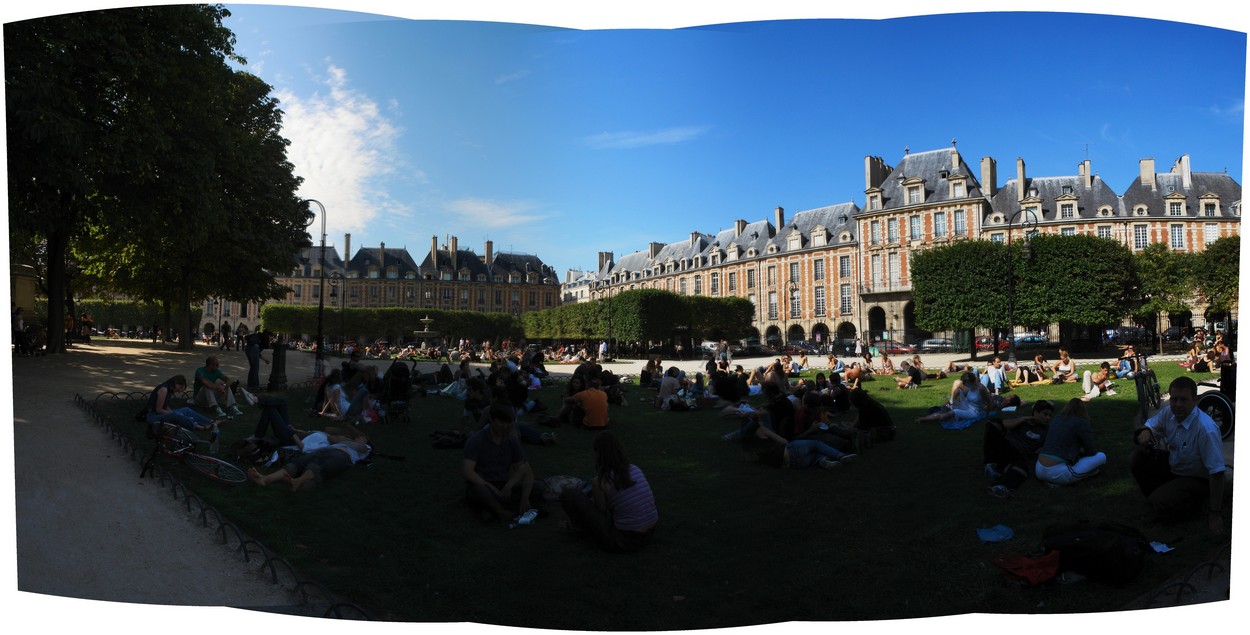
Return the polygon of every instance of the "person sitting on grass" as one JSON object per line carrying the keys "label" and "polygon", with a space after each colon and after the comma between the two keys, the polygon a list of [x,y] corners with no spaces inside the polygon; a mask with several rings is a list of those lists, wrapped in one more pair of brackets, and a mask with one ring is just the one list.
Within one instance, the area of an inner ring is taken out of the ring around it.
{"label": "person sitting on grass", "polygon": [[1116,369],[1112,372],[1115,378],[1134,378],[1138,368],[1138,362],[1137,355],[1132,345],[1128,345],[1122,355],[1118,360]]}
{"label": "person sitting on grass", "polygon": [[1080,398],[1072,398],[1061,412],[1050,420],[1045,442],[1038,452],[1035,474],[1039,480],[1056,485],[1069,485],[1098,474],[1107,460],[1105,453],[1094,450],[1094,440],[1085,402]]}
{"label": "person sitting on grass", "polygon": [[172,403],[173,394],[186,391],[186,380],[184,375],[176,375],[155,387],[149,396],[145,418],[147,423],[151,425],[162,423],[172,423],[189,430],[208,430],[217,422],[189,407],[173,408]]}
{"label": "person sitting on grass", "polygon": [[856,418],[850,423],[850,428],[856,434],[852,440],[854,451],[857,453],[877,442],[892,440],[896,437],[897,430],[889,412],[883,405],[862,389],[846,390],[849,403],[856,411]]}
{"label": "person sitting on grass", "polygon": [[948,404],[935,412],[917,418],[916,422],[942,422],[944,426],[962,429],[986,416],[991,399],[990,391],[970,372],[964,372],[960,379],[953,382]]}
{"label": "person sitting on grass", "polygon": [[846,368],[842,376],[844,384],[851,389],[859,389],[863,380],[873,380],[872,376],[857,362]]}
{"label": "person sitting on grass", "polygon": [[230,380],[220,369],[220,362],[216,357],[211,356],[206,359],[205,366],[195,371],[195,383],[193,389],[193,400],[196,406],[212,409],[215,416],[219,418],[228,417],[227,412],[222,409],[223,404],[229,411],[229,415],[238,416],[244,414],[237,406],[230,384]]}
{"label": "person sitting on grass", "polygon": [[934,380],[942,379],[946,377],[947,373],[940,369],[935,373],[928,371],[921,361],[919,354],[913,355],[910,361],[911,365],[923,373],[925,379]]}
{"label": "person sitting on grass", "polygon": [[347,431],[347,435],[326,435],[330,445],[310,452],[304,452],[293,457],[280,469],[264,476],[254,467],[247,469],[247,477],[260,486],[267,486],[276,482],[287,484],[292,492],[308,491],[321,484],[328,478],[343,472],[352,466],[366,459],[372,451],[369,440],[366,436],[355,431]]}
{"label": "person sitting on grass", "polygon": [[1074,361],[1070,358],[1068,350],[1061,347],[1059,350],[1060,358],[1053,366],[1054,375],[1051,380],[1055,383],[1073,383],[1077,381],[1076,369]]}
{"label": "person sitting on grass", "polygon": [[503,524],[539,505],[542,497],[535,484],[534,474],[514,429],[515,411],[506,403],[494,402],[488,411],[489,424],[469,437],[465,444],[461,472],[466,482],[466,501],[470,507],[478,511],[484,521],[494,519]]}
{"label": "person sitting on grass", "polygon": [[1008,373],[1011,369],[1010,364],[1004,363],[1002,359],[996,355],[987,363],[983,373],[979,377],[980,382],[993,394],[997,394],[1008,390]]}
{"label": "person sitting on grass", "polygon": [[858,455],[845,453],[821,441],[812,439],[798,439],[789,441],[766,426],[757,426],[751,435],[744,437],[744,442],[753,447],[761,463],[788,468],[800,469],[817,465],[823,468],[831,469],[854,461]]}
{"label": "person sitting on grass", "polygon": [[1208,528],[1216,536],[1223,536],[1225,532],[1223,513],[1226,465],[1223,454],[1223,444],[1219,429],[1210,416],[1196,407],[1197,385],[1192,378],[1182,375],[1169,384],[1167,406],[1161,409],[1133,434],[1137,447],[1132,456],[1130,470],[1143,495],[1160,521],[1170,523],[1200,514],[1204,505],[1208,510]]}
{"label": "person sitting on grass", "polygon": [[1033,406],[1031,415],[1007,419],[992,418],[987,423],[983,438],[983,454],[984,470],[990,483],[989,493],[996,497],[1007,498],[1028,479],[1029,468],[1037,459],[1037,453],[1045,441],[1048,423],[1054,413],[1053,403],[1040,399]]}
{"label": "person sitting on grass", "polygon": [[337,420],[342,420],[350,408],[350,401],[347,396],[343,380],[342,371],[338,369],[333,369],[325,380],[325,391],[324,405],[318,413],[321,416],[329,416]]}
{"label": "person sitting on grass", "polygon": [[659,388],[654,402],[654,406],[663,410],[670,410],[675,402],[679,401],[682,398],[677,394],[681,389],[681,382],[678,378],[679,370],[676,366],[671,366],[667,370],[661,380]]}
{"label": "person sitting on grass", "polygon": [[608,409],[608,395],[600,387],[600,379],[595,376],[589,379],[587,388],[564,398],[565,406],[574,411],[580,411],[581,417],[580,427],[591,429],[602,429],[607,427],[609,422]]}
{"label": "person sitting on grass", "polygon": [[1109,362],[1104,361],[1097,372],[1092,372],[1088,370],[1084,371],[1083,376],[1083,390],[1085,394],[1080,398],[1084,401],[1088,401],[1103,394],[1112,395],[1116,395],[1115,391],[1111,389],[1112,385],[1110,379],[1112,373]]}
{"label": "person sitting on grass", "polygon": [[650,540],[658,524],[659,517],[654,495],[642,471],[631,463],[622,442],[610,431],[602,431],[591,442],[595,476],[591,481],[591,496],[576,488],[563,489],[560,496],[561,505],[569,519],[567,528],[585,530],[600,548],[613,553],[627,553],[646,545]]}
{"label": "person sitting on grass", "polygon": [[907,361],[903,361],[901,364],[902,369],[905,374],[903,378],[896,378],[897,387],[900,389],[919,388],[923,382],[925,376],[922,370]]}
{"label": "person sitting on grass", "polygon": [[[881,357],[881,374],[889,376],[897,374],[898,370],[896,369],[892,360],[887,353],[882,352]],[[906,372],[906,366],[903,367],[903,372]],[[907,365],[906,360],[902,364]]]}

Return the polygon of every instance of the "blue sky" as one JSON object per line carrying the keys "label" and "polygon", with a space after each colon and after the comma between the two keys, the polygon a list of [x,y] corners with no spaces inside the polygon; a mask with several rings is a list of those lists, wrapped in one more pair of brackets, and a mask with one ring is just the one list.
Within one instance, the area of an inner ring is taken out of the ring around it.
{"label": "blue sky", "polygon": [[505,22],[412,20],[318,9],[231,4],[229,21],[249,69],[273,85],[284,106],[292,159],[305,182],[302,193],[327,205],[328,243],[341,247],[347,231],[355,248],[380,242],[424,252],[432,235],[457,235],[460,243],[481,253],[488,238],[497,249],[536,253],[563,275],[568,268],[594,267],[598,250],[624,255],[653,241],[670,242],[731,226],[735,219],[764,220],[779,205],[793,212],[849,201],[863,204],[863,157],[874,154],[895,165],[905,152],[948,148],[953,138],[969,163],[992,155],[1004,182],[1022,156],[1032,177],[1071,174],[1085,157],[1118,192],[1128,187],[1141,158],[1154,157],[1161,171],[1186,152],[1200,171],[1242,172],[1246,44],[1245,32],[1147,18],[1056,13],[975,13],[877,20],[817,19],[722,23],[725,17],[707,13],[705,25],[678,29],[577,29]]}
{"label": "blue sky", "polygon": [[[1230,171],[1241,182],[1247,21],[1199,0],[1184,15],[1199,25],[1153,19],[1178,14],[1174,6],[1133,5],[1138,17],[1058,13],[986,13],[975,3],[942,3],[941,10],[973,12],[923,17],[936,4],[892,3],[892,14],[861,8],[821,12],[785,0],[749,10],[658,11],[650,1],[599,13],[578,12],[584,3],[539,2],[522,11],[502,3],[458,3],[455,8],[363,2],[352,5],[392,16],[290,6],[227,4],[238,51],[281,100],[292,162],[305,181],[300,194],[326,206],[328,243],[342,249],[344,232],[352,233],[352,247],[386,245],[424,252],[432,236],[458,235],[460,245],[482,253],[485,239],[499,249],[537,254],[558,271],[594,267],[598,250],[621,254],[732,226],[734,219],[770,219],[775,206],[797,211],[850,201],[863,205],[865,155],[897,164],[903,154],[948,147],[954,138],[967,162],[997,158],[1001,183],[1012,175],[1017,156],[1025,159],[1030,177],[1072,174],[1087,155],[1096,171],[1119,192],[1137,175],[1139,158],[1154,157],[1160,171],[1188,152],[1196,171]],[[1086,1],[1039,6],[1086,12],[1116,3]],[[411,20],[467,16],[478,21]]]}

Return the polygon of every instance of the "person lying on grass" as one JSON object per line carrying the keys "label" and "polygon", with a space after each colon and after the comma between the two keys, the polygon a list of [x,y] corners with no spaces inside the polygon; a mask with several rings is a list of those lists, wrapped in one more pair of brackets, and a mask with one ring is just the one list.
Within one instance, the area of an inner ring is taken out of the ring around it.
{"label": "person lying on grass", "polygon": [[346,435],[327,435],[330,446],[296,455],[279,470],[263,476],[256,468],[249,468],[247,472],[249,479],[261,486],[267,486],[274,483],[284,483],[294,492],[307,491],[322,483],[328,478],[344,471],[367,458],[372,451],[366,436],[354,431],[348,431]]}
{"label": "person lying on grass", "polygon": [[937,422],[955,419],[962,421],[975,421],[985,417],[991,398],[990,392],[977,378],[972,372],[965,372],[952,385],[949,401],[946,406],[939,410],[930,414],[916,418],[916,422]]}
{"label": "person lying on grass", "polygon": [[630,462],[625,449],[619,439],[610,431],[603,431],[596,436],[592,444],[592,453],[596,476],[591,480],[591,497],[576,488],[568,488],[561,491],[560,502],[569,519],[567,528],[585,530],[599,547],[610,552],[623,553],[633,551],[648,543],[658,523],[658,511],[653,493],[642,471]]}
{"label": "person lying on grass", "polygon": [[479,512],[484,521],[494,519],[505,524],[539,504],[543,496],[534,483],[534,474],[527,460],[514,426],[515,411],[506,403],[497,401],[491,404],[487,414],[489,421],[488,425],[470,436],[465,445],[461,471],[466,483],[465,495],[467,504]]}

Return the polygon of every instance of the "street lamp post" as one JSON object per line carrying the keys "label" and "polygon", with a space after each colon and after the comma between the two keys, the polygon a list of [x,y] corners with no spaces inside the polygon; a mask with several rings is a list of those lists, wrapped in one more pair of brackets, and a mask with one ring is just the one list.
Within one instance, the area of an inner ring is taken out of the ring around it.
{"label": "street lamp post", "polygon": [[[324,356],[323,327],[325,272],[326,212],[323,204],[313,199],[307,199],[305,203],[313,203],[320,209],[321,225],[320,252],[318,256],[319,269],[318,278],[318,314],[314,378],[324,377]],[[308,226],[315,220],[315,216],[310,211],[309,215]]]}
{"label": "street lamp post", "polygon": [[800,317],[795,310],[795,301],[798,290],[798,282],[791,276],[786,286],[787,292],[787,306],[786,310],[787,320],[782,323],[785,327],[782,339],[783,350],[789,339],[788,324],[788,320]]}
{"label": "street lamp post", "polygon": [[1030,239],[1035,232],[1038,222],[1036,215],[1031,208],[1022,208],[1014,213],[1008,220],[1007,249],[1008,291],[1008,361],[1014,366],[1016,362],[1016,343],[1014,335],[1014,315],[1015,279],[1012,256],[1012,229],[1017,226],[1016,219],[1020,216],[1018,225],[1025,233],[1023,252],[1026,261],[1031,259]]}
{"label": "street lamp post", "polygon": [[343,330],[343,297],[346,293],[346,289],[344,286],[344,294],[338,294],[338,286],[343,277],[340,272],[336,271],[330,275],[331,294],[331,298],[338,297],[338,304],[340,323],[339,335],[340,341],[340,347],[342,346],[344,337]]}

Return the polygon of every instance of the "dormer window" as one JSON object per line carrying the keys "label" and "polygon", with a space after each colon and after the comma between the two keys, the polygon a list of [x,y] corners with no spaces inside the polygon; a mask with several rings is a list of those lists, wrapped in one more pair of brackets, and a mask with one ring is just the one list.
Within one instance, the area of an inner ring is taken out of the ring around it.
{"label": "dormer window", "polygon": [[907,187],[907,201],[909,205],[915,205],[923,202],[923,187],[919,185],[915,185]]}
{"label": "dormer window", "polygon": [[801,248],[802,234],[796,230],[789,233],[787,237],[787,250],[797,250]]}
{"label": "dormer window", "polygon": [[1134,216],[1146,216],[1148,212],[1146,206],[1139,206],[1134,209]]}
{"label": "dormer window", "polygon": [[485,282],[486,280],[486,275],[484,274],[478,274],[476,278],[478,282]]}
{"label": "dormer window", "polygon": [[828,232],[825,227],[819,225],[812,229],[811,236],[811,245],[815,247],[824,246],[828,243]]}
{"label": "dormer window", "polygon": [[459,281],[470,281],[471,277],[470,273],[466,271],[459,272]]}
{"label": "dormer window", "polygon": [[[956,174],[949,176],[949,192],[951,198],[962,198],[966,196],[965,176]],[[943,178],[948,178],[944,176]]]}
{"label": "dormer window", "polygon": [[852,241],[851,235],[849,231],[843,231],[839,236],[839,241],[844,243]]}
{"label": "dormer window", "polygon": [[747,249],[747,256],[749,257],[753,257],[757,255],[757,250],[753,247]]}
{"label": "dormer window", "polygon": [[1060,204],[1060,218],[1065,219],[1070,219],[1075,217],[1075,204],[1068,202]]}
{"label": "dormer window", "polygon": [[880,210],[882,207],[882,200],[880,194],[871,194],[868,199],[868,206],[869,210]]}
{"label": "dormer window", "polygon": [[1109,217],[1112,215],[1112,211],[1110,207],[1105,206],[1099,209],[1098,214],[1101,217]]}
{"label": "dormer window", "polygon": [[375,268],[370,268],[368,271],[368,275],[369,279],[379,279],[379,271]]}
{"label": "dormer window", "polygon": [[1062,194],[1067,195],[1073,194],[1073,190],[1072,186],[1068,185],[1064,185],[1063,187],[1062,185]]}
{"label": "dormer window", "polygon": [[387,279],[398,279],[398,272],[396,267],[388,267],[386,275]]}
{"label": "dormer window", "polygon": [[766,253],[771,254],[775,254],[778,250],[776,245],[775,244],[771,244],[767,246],[767,248]]}

